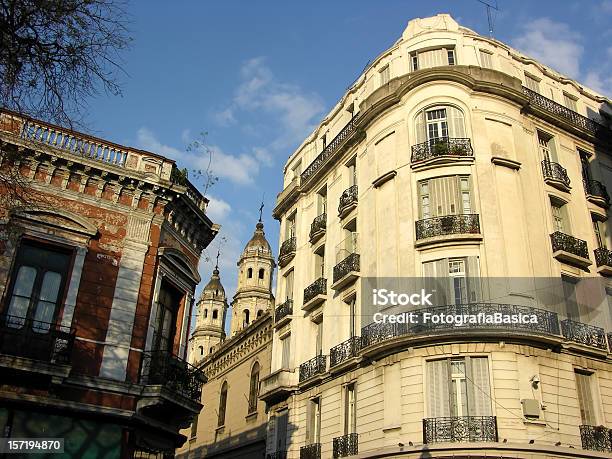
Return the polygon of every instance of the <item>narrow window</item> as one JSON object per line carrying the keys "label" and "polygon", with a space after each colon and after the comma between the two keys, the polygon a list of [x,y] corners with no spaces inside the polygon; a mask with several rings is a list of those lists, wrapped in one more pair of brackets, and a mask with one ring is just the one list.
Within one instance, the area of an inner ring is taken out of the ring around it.
{"label": "narrow window", "polygon": [[453,298],[454,298],[454,304],[463,304],[467,303],[467,296],[466,273],[465,259],[450,259],[448,263],[449,267],[448,275],[450,279]]}
{"label": "narrow window", "polygon": [[158,307],[154,339],[153,349],[160,351],[170,351],[172,347],[176,330],[176,317],[183,295],[175,288],[164,281],[162,282],[158,297]]}
{"label": "narrow window", "polygon": [[192,438],[192,439],[197,437],[198,419],[199,414],[196,414],[193,419],[191,426],[190,438]]}
{"label": "narrow window", "polygon": [[285,277],[285,296],[286,300],[292,300],[293,298],[294,282],[294,271],[293,269],[287,273]]}
{"label": "narrow window", "polygon": [[538,142],[540,149],[542,157],[545,161],[558,163],[557,154],[554,139],[554,137],[549,134],[545,133],[541,131],[538,131]]}
{"label": "narrow window", "polygon": [[380,71],[380,82],[381,86],[386,84],[389,82],[390,78],[390,72],[389,65],[385,65]]}
{"label": "narrow window", "polygon": [[315,259],[315,279],[321,278],[325,278],[325,247],[324,245],[317,249],[314,255]]}
{"label": "narrow window", "polygon": [[293,214],[287,218],[285,226],[286,238],[287,239],[289,239],[295,237],[296,229],[296,220],[295,213]]}
{"label": "narrow window", "polygon": [[200,356],[203,356],[204,354],[204,348],[203,346],[199,346]]}
{"label": "narrow window", "polygon": [[208,314],[208,311],[206,307],[204,310],[204,318],[207,318]]}
{"label": "narrow window", "polygon": [[583,425],[589,425],[593,426],[597,425],[597,421],[595,413],[595,405],[592,388],[593,374],[575,370],[575,374],[576,386],[580,408],[581,420]]}
{"label": "narrow window", "polygon": [[244,309],[246,310],[243,310],[243,327],[247,327],[249,325],[250,321],[250,312],[248,309]]}
{"label": "narrow window", "polygon": [[290,369],[290,335],[285,337],[281,338],[281,347],[282,351],[281,360],[281,368],[286,369]]}
{"label": "narrow window", "polygon": [[418,60],[418,55],[416,52],[412,54],[411,59],[412,66],[412,70],[415,71],[419,69]]}
{"label": "narrow window", "polygon": [[258,310],[257,313],[257,318],[261,317],[263,314],[263,310]]}
{"label": "narrow window", "polygon": [[259,363],[256,362],[253,366],[251,373],[250,380],[249,398],[248,407],[248,414],[253,413],[257,411],[257,399],[259,391],[259,378],[260,368]]}
{"label": "narrow window", "polygon": [[492,57],[491,53],[488,52],[480,49],[479,53],[482,67],[491,69],[492,67]]}
{"label": "narrow window", "polygon": [[471,214],[472,212],[470,189],[469,177],[460,177],[460,183],[461,201],[463,214]]}
{"label": "narrow window", "polygon": [[263,268],[260,268],[258,274],[258,278],[260,279],[264,279],[264,274],[265,272]]}
{"label": "narrow window", "polygon": [[566,313],[567,319],[578,322],[580,321],[580,309],[576,290],[576,286],[578,279],[568,276],[562,275],[563,296],[565,301]]}
{"label": "narrow window", "polygon": [[526,73],[525,74],[525,86],[529,89],[533,91],[538,93],[540,92],[539,83],[540,80]]}
{"label": "narrow window", "polygon": [[249,279],[252,278],[253,272],[252,268],[248,268],[247,272],[247,276]]}
{"label": "narrow window", "polygon": [[606,227],[604,222],[599,219],[593,214],[591,214],[592,221],[594,233],[595,234],[596,242],[598,248],[607,248],[607,242]]}
{"label": "narrow window", "polygon": [[224,426],[225,424],[226,409],[228,392],[228,387],[227,382],[223,382],[221,389],[219,402],[218,419],[218,427]]}
{"label": "narrow window", "polygon": [[344,396],[345,396],[344,424],[345,435],[347,434],[356,433],[356,421],[357,417],[356,412],[356,396],[355,385],[356,384],[352,383],[345,386]]}
{"label": "narrow window", "polygon": [[419,182],[420,200],[420,215],[421,219],[427,219],[431,217],[430,206],[429,185],[427,181]]}
{"label": "narrow window", "polygon": [[218,317],[218,311],[219,310],[215,309],[213,311],[212,317],[213,319],[217,319]]}
{"label": "narrow window", "polygon": [[569,94],[564,92],[565,93],[563,93],[565,106],[569,109],[575,112],[577,112],[577,99]]}
{"label": "narrow window", "polygon": [[316,198],[317,200],[317,216],[321,215],[326,214],[327,208],[327,187],[323,187],[317,194]]}
{"label": "narrow window", "polygon": [[553,232],[569,233],[566,218],[566,208],[565,204],[559,201],[551,199],[551,207],[553,223]]}
{"label": "narrow window", "polygon": [[276,451],[285,452],[287,449],[287,439],[288,417],[288,410],[284,409],[277,412],[275,418],[275,422],[276,426],[275,430],[276,438]]}
{"label": "narrow window", "polygon": [[323,320],[322,317],[318,323],[316,323],[316,355],[318,356],[323,354]]}
{"label": "narrow window", "polygon": [[448,52],[447,53],[448,65],[455,65],[455,54],[454,49],[450,49],[446,51]]}
{"label": "narrow window", "polygon": [[310,444],[315,444],[320,442],[321,418],[321,397],[316,397],[318,398],[311,399],[309,403],[308,412],[309,419],[308,426],[308,439]]}

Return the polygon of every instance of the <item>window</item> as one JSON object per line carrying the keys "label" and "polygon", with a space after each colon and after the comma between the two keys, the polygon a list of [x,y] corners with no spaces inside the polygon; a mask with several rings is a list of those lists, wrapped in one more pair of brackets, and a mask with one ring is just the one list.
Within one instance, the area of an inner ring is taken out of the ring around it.
{"label": "window", "polygon": [[206,307],[204,310],[204,318],[207,318],[208,314],[208,311]]}
{"label": "window", "polygon": [[285,276],[285,299],[288,300],[292,300],[293,298],[294,282],[294,271],[292,268],[292,270],[288,272]]}
{"label": "window", "polygon": [[320,322],[315,323],[316,331],[315,339],[316,341],[315,346],[316,344],[316,355],[318,356],[323,354],[323,320],[322,318],[318,321]]}
{"label": "window", "polygon": [[411,58],[412,70],[415,71],[421,69],[430,68],[439,66],[454,65],[456,64],[455,48],[438,48],[422,51],[416,51],[411,53]]}
{"label": "window", "polygon": [[221,387],[220,397],[219,401],[218,422],[217,426],[220,427],[225,425],[226,407],[227,404],[228,388],[227,382],[224,382]]}
{"label": "window", "polygon": [[216,309],[214,309],[212,314],[212,318],[215,319],[219,318],[218,317],[218,310]]}
{"label": "window", "polygon": [[389,65],[385,65],[380,71],[380,82],[381,86],[386,84],[389,82],[390,78],[390,72]]}
{"label": "window", "polygon": [[252,278],[253,273],[253,269],[252,268],[248,268],[247,272],[247,276],[249,279]]}
{"label": "window", "polygon": [[453,358],[431,361],[427,361],[427,380],[429,417],[488,416],[492,415],[488,361],[487,357],[467,357],[463,358]]}
{"label": "window", "polygon": [[538,142],[542,158],[546,161],[558,163],[558,159],[554,139],[554,137],[548,134],[538,130]]}
{"label": "window", "polygon": [[321,398],[317,397],[309,401],[308,412],[308,418],[307,426],[308,428],[306,433],[308,444],[320,443],[321,418]]}
{"label": "window", "polygon": [[16,259],[14,271],[14,279],[9,297],[10,301],[7,312],[7,325],[12,328],[21,328],[27,320],[32,320],[32,328],[35,333],[47,333],[51,323],[55,321],[59,304],[63,297],[64,288],[67,280],[71,254],[23,240],[20,246]]}
{"label": "window", "polygon": [[448,138],[448,125],[446,117],[446,109],[443,108],[441,109],[430,110],[426,112],[427,134],[428,140],[432,140],[440,138]]}
{"label": "window", "polygon": [[317,200],[317,215],[321,215],[326,214],[327,210],[327,187],[323,187],[317,194],[316,198]]}
{"label": "window", "polygon": [[293,214],[287,218],[285,226],[286,238],[287,239],[289,239],[295,237],[296,231],[296,218],[295,213]]}
{"label": "window", "polygon": [[573,96],[569,94],[564,92],[563,94],[564,98],[564,103],[566,107],[567,108],[575,112],[577,112],[577,99]]}
{"label": "window", "polygon": [[243,323],[243,328],[248,326],[250,322],[250,312],[248,309],[244,309],[242,313]]}
{"label": "window", "polygon": [[257,313],[257,318],[261,317],[263,314],[263,310],[258,310]]}
{"label": "window", "polygon": [[470,257],[456,258],[446,258],[423,263],[423,277],[425,280],[427,291],[436,291],[431,301],[436,305],[463,304],[480,301],[482,297],[479,264],[479,258],[475,256]]}
{"label": "window", "polygon": [[284,409],[276,413],[276,417],[274,415],[276,443],[276,451],[287,451],[287,438],[288,416],[288,410]]}
{"label": "window", "polygon": [[345,386],[344,391],[344,429],[345,435],[357,432],[356,431],[356,394],[355,385],[356,384],[352,383]]}
{"label": "window", "polygon": [[480,59],[481,61],[481,65],[483,68],[487,68],[491,69],[493,68],[492,63],[492,55],[490,52],[483,50],[479,50]]}
{"label": "window", "polygon": [[265,276],[265,272],[263,268],[260,268],[258,272],[258,278],[263,280]]}
{"label": "window", "polygon": [[428,141],[433,145],[438,141],[449,138],[466,138],[464,115],[460,109],[452,106],[439,106],[428,109],[419,112],[416,117],[416,124],[415,128],[416,142],[418,144]]}
{"label": "window", "polygon": [[349,170],[349,186],[357,185],[357,175],[356,158],[354,158],[351,162],[347,164],[347,166]]}
{"label": "window", "polygon": [[451,280],[451,287],[454,300],[454,304],[465,304],[468,302],[467,289],[465,259],[449,259],[449,277]]}
{"label": "window", "polygon": [[539,82],[540,80],[535,77],[525,73],[525,86],[529,89],[535,92],[540,92],[539,86]]}
{"label": "window", "polygon": [[450,215],[463,214],[470,214],[474,213],[472,202],[471,184],[469,176],[446,176],[418,182],[419,200],[419,209],[420,219]]}
{"label": "window", "polygon": [[281,362],[281,368],[286,369],[290,369],[290,335],[281,338],[281,347],[282,351]]}
{"label": "window", "polygon": [[164,280],[162,281],[158,297],[158,306],[156,320],[156,328],[155,326],[153,349],[160,351],[171,351],[173,344],[175,333],[176,321],[176,317],[183,295],[175,288]]}
{"label": "window", "polygon": [[579,149],[578,148],[578,153],[580,158],[581,164],[581,170],[583,182],[586,191],[588,192],[589,183],[591,179],[591,175],[589,157],[588,153]]}
{"label": "window", "polygon": [[595,214],[591,214],[592,221],[596,242],[598,248],[607,248],[607,240],[606,227],[605,222],[601,221]]}
{"label": "window", "polygon": [[562,279],[563,295],[565,303],[565,312],[567,319],[574,321],[580,321],[580,312],[579,303],[577,295],[577,288],[578,279],[569,276],[561,275]]}
{"label": "window", "polygon": [[315,279],[321,278],[325,278],[325,246],[323,245],[317,249],[314,255],[315,259]]}
{"label": "window", "polygon": [[195,439],[197,436],[198,420],[199,414],[196,414],[193,419],[191,426],[190,438]]}
{"label": "window", "polygon": [[553,229],[554,232],[569,233],[569,228],[565,203],[551,198],[551,205]]}
{"label": "window", "polygon": [[248,411],[249,414],[257,411],[257,399],[259,391],[259,379],[260,367],[258,362],[256,362],[251,370],[249,394]]}
{"label": "window", "polygon": [[200,356],[203,356],[204,354],[204,348],[203,346],[199,346]]}
{"label": "window", "polygon": [[327,133],[323,134],[323,135],[321,139],[322,143],[322,149],[324,150],[326,148],[327,144]]}
{"label": "window", "polygon": [[595,411],[595,405],[592,388],[593,374],[575,370],[576,389],[578,396],[581,418],[582,424],[594,426],[597,425],[597,419]]}
{"label": "window", "polygon": [[355,336],[356,336],[357,330],[358,330],[356,310],[356,297],[353,297],[350,301],[349,308],[350,306],[350,336],[351,338]]}

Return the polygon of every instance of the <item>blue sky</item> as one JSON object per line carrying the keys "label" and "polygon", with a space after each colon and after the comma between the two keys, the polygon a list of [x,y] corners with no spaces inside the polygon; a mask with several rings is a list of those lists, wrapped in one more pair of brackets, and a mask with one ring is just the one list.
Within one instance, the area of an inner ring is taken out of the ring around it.
{"label": "blue sky", "polygon": [[[264,220],[267,236],[276,254],[278,245],[278,224],[270,215],[282,183],[282,168],[287,157],[336,102],[369,61],[399,38],[409,19],[447,12],[463,25],[487,35],[486,8],[476,0],[434,1],[381,0],[377,1],[235,1],[219,1],[133,1],[129,8],[133,46],[124,56],[123,94],[119,97],[101,95],[91,102],[87,122],[93,133],[113,141],[154,151],[176,159],[181,167],[201,167],[203,156],[185,152],[185,145],[198,137],[199,132],[208,131],[208,143],[215,153],[213,168],[221,180],[210,189],[210,216],[223,227],[221,233],[227,240],[221,249],[221,278],[229,294],[235,293],[236,262],[257,221],[259,203],[265,194]],[[608,95],[612,95],[612,0],[554,1],[525,1],[499,0],[500,11],[496,13],[495,37]],[[204,284],[210,276],[212,264],[203,262],[201,268]],[[218,244],[213,241],[211,255]]]}

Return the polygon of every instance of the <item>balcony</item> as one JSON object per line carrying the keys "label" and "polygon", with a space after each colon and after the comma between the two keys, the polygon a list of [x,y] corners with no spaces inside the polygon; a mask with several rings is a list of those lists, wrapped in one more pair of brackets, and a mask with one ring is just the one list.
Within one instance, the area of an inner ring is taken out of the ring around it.
{"label": "balcony", "polygon": [[452,241],[458,241],[481,240],[482,236],[480,233],[479,214],[460,214],[435,217],[419,220],[415,222],[416,239],[416,247],[439,243],[444,243]]}
{"label": "balcony", "polygon": [[312,309],[323,302],[324,302],[327,297],[327,279],[323,278],[319,278],[307,287],[304,289],[303,298],[303,304],[302,308],[307,311]]}
{"label": "balcony", "polygon": [[568,127],[572,130],[587,133],[591,136],[601,139],[610,139],[612,133],[607,127],[572,110],[525,87],[522,87],[523,93],[529,98],[529,104],[526,108],[533,112],[535,112],[544,118],[556,124],[563,124],[563,127]]}
{"label": "balcony", "polygon": [[266,459],[287,459],[287,451],[285,450],[281,451],[277,451],[272,453],[269,453],[266,455]]}
{"label": "balcony", "polygon": [[612,251],[611,251],[604,247],[601,247],[594,250],[595,260],[597,268],[598,273],[607,276],[612,276]]}
{"label": "balcony", "polygon": [[357,207],[358,199],[358,189],[357,185],[353,185],[345,190],[342,194],[339,201],[338,212],[340,218],[343,219],[348,215]]}
{"label": "balcony", "polygon": [[333,283],[331,287],[334,290],[340,290],[356,280],[359,276],[360,268],[360,255],[356,253],[351,253],[333,268]]}
{"label": "balcony", "polygon": [[326,361],[327,359],[325,355],[319,355],[300,365],[299,370],[299,383],[309,380],[317,376],[323,375],[326,371]]}
{"label": "balcony", "polygon": [[326,230],[327,216],[325,212],[315,218],[311,224],[311,227],[309,235],[309,239],[311,243],[315,243],[317,241],[325,234]]}
{"label": "balcony", "polygon": [[261,380],[260,387],[259,398],[269,405],[285,399],[291,392],[297,389],[297,385],[294,372],[286,369],[282,369],[276,371],[265,377]]}
{"label": "balcony", "polygon": [[542,165],[543,175],[545,183],[561,191],[568,192],[571,190],[569,177],[566,169],[557,163],[546,160],[542,160]]}
{"label": "balcony", "polygon": [[352,433],[339,437],[333,438],[333,458],[337,458],[351,456],[358,454],[358,433]]}
{"label": "balcony", "polygon": [[275,308],[274,323],[274,327],[278,328],[287,323],[292,319],[290,317],[293,313],[293,299],[288,299],[283,303]]}
{"label": "balcony", "polygon": [[553,257],[562,262],[585,269],[592,264],[589,258],[587,245],[586,241],[574,237],[558,231],[550,235],[553,254]]}
{"label": "balcony", "polygon": [[587,200],[592,203],[601,207],[606,208],[610,207],[610,197],[605,186],[600,182],[596,180],[583,180],[584,187]]}
{"label": "balcony", "polygon": [[283,242],[280,249],[278,262],[280,267],[284,267],[294,258],[296,250],[296,237],[291,237]]}
{"label": "balcony", "polygon": [[141,384],[149,386],[161,386],[162,392],[171,392],[174,396],[178,396],[199,404],[201,397],[202,386],[206,381],[206,377],[202,371],[194,367],[184,360],[166,351],[152,351],[143,353],[141,372]]}
{"label": "balcony", "polygon": [[349,360],[353,358],[358,356],[361,348],[361,338],[358,336],[354,336],[336,346],[330,349],[330,369],[336,367]]}
{"label": "balcony", "polygon": [[321,443],[315,443],[310,445],[304,446],[300,448],[300,459],[321,459]]}
{"label": "balcony", "polygon": [[474,161],[474,155],[470,139],[468,138],[452,138],[444,137],[442,138],[432,139],[428,141],[418,144],[412,146],[411,165],[412,169],[419,169],[442,164],[459,164]]}
{"label": "balcony", "polygon": [[426,311],[434,316],[442,314],[446,316],[458,316],[493,317],[497,313],[508,316],[533,316],[537,317],[537,322],[495,323],[482,322],[459,327],[452,323],[434,322],[420,323],[372,323],[362,328],[361,333],[361,349],[403,336],[408,336],[412,338],[420,338],[432,335],[446,334],[451,333],[455,335],[480,333],[497,335],[501,332],[509,336],[514,335],[522,337],[528,334],[533,335],[559,337],[560,331],[557,313],[541,309],[519,305],[492,303],[468,303],[470,304],[450,305],[424,308],[413,311],[420,318]]}
{"label": "balcony", "polygon": [[50,323],[9,315],[2,315],[0,319],[0,366],[33,373],[64,377],[68,376],[70,371],[71,355],[75,337],[75,331],[67,327]]}
{"label": "balcony", "polygon": [[612,430],[604,426],[579,425],[580,429],[582,448],[586,450],[589,450],[605,452],[612,452]]}
{"label": "balcony", "polygon": [[567,319],[562,321],[561,322],[561,327],[562,335],[569,341],[606,351],[608,349],[607,345],[605,332],[602,328]]}
{"label": "balcony", "polygon": [[423,419],[423,443],[428,444],[442,442],[497,442],[498,438],[497,425],[495,416],[460,416],[458,417],[452,417],[430,418]]}

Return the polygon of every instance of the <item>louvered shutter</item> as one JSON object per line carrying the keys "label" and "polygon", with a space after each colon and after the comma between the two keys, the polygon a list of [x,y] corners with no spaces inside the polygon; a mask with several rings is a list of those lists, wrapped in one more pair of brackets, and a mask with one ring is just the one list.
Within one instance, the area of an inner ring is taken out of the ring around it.
{"label": "louvered shutter", "polygon": [[276,439],[277,451],[284,451],[287,449],[286,442],[287,438],[288,416],[288,410],[283,410],[278,417],[276,428]]}
{"label": "louvered shutter", "polygon": [[446,359],[427,362],[427,381],[429,417],[446,417],[450,416],[450,386],[448,372],[448,364]]}
{"label": "louvered shutter", "polygon": [[466,374],[468,378],[467,383],[468,407],[468,412],[470,416],[492,416],[491,399],[491,394],[488,365],[488,359],[485,357],[466,357]]}
{"label": "louvered shutter", "polygon": [[481,288],[482,290],[479,268],[479,261],[478,257],[472,256],[474,257],[467,257],[467,265],[468,287],[469,296],[468,299],[469,302],[477,302],[481,301],[482,295]]}
{"label": "louvered shutter", "polygon": [[550,156],[550,161],[557,163],[559,163],[558,154],[557,155],[556,145],[553,138],[552,138],[547,141],[547,143]]}
{"label": "louvered shutter", "polygon": [[463,112],[456,107],[448,106],[446,109],[449,128],[449,136],[452,138],[465,138],[466,136],[464,124],[464,119]]}
{"label": "louvered shutter", "polygon": [[451,293],[448,273],[449,269],[448,264],[448,259],[444,259],[438,260],[434,263],[436,263],[436,272],[437,280],[436,291],[436,295],[439,299],[439,305],[448,305],[451,297],[450,292]]}
{"label": "louvered shutter", "polygon": [[415,125],[416,131],[415,133],[416,137],[416,144],[422,143],[426,141],[425,115],[426,113],[422,110],[417,116]]}
{"label": "louvered shutter", "polygon": [[432,295],[433,301],[431,302],[435,305],[443,304],[439,302],[440,297],[440,293],[437,288],[435,276],[435,261],[425,262],[422,264],[423,268],[423,273],[424,283],[423,287],[428,292],[437,291]]}

